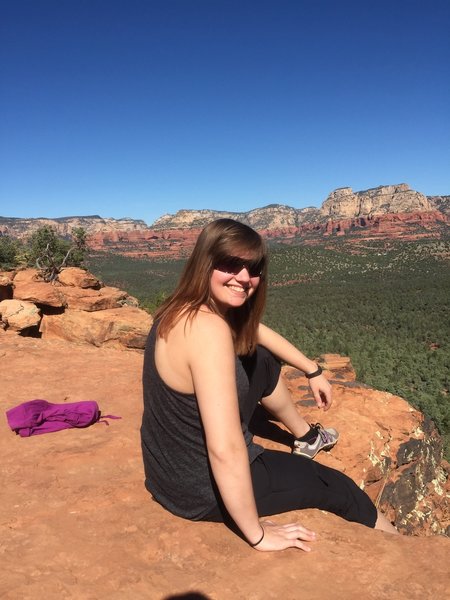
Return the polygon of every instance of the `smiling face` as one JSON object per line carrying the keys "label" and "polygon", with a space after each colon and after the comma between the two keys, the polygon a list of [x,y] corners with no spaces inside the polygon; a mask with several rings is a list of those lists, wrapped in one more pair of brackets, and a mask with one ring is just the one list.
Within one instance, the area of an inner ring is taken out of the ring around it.
{"label": "smiling face", "polygon": [[[254,294],[260,283],[260,276],[251,276],[249,272],[248,267],[243,265],[241,269],[235,273],[228,273],[216,268],[212,272],[210,283],[210,295],[223,315],[231,308],[237,308],[241,306]],[[244,263],[247,257],[242,257]]]}

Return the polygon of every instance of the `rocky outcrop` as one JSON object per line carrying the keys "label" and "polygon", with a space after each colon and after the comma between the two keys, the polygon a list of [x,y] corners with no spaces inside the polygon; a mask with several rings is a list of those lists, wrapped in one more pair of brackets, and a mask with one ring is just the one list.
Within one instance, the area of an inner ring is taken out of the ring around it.
{"label": "rocky outcrop", "polygon": [[53,284],[44,282],[35,268],[10,273],[8,279],[4,274],[0,274],[0,297],[7,297],[0,304],[1,330],[14,331],[25,335],[53,339],[60,339],[99,346],[113,346],[137,349],[143,349],[153,319],[148,313],[138,308],[138,301],[123,291],[113,287],[105,286],[91,274],[82,269],[72,267],[64,269]]}
{"label": "rocky outcrop", "polygon": [[348,236],[356,238],[360,237],[388,239],[401,239],[406,240],[417,239],[421,237],[440,237],[443,231],[448,229],[450,219],[443,213],[435,210],[426,212],[420,211],[395,214],[384,214],[365,217],[342,219],[330,219],[326,222],[312,227],[301,227],[300,234],[306,236],[313,234],[316,238],[318,234],[326,237],[333,236]]}
{"label": "rocky outcrop", "polygon": [[41,318],[41,312],[37,306],[31,302],[23,301],[15,299],[7,299],[0,302],[0,327],[3,329],[8,329],[19,332],[31,328],[35,328],[40,324]]}
{"label": "rocky outcrop", "polygon": [[130,219],[103,219],[97,216],[89,217],[69,217],[58,219],[9,219],[0,217],[0,234],[23,238],[43,225],[51,225],[60,235],[69,236],[74,227],[84,227],[88,234],[87,243],[92,250],[113,252],[133,257],[165,257],[180,258],[189,254],[202,228],[208,223],[219,218],[233,218],[259,230],[266,239],[315,243],[324,236],[343,236],[414,239],[418,237],[440,237],[450,224],[450,196],[433,196],[428,198],[419,192],[410,189],[406,183],[379,187],[363,191],[353,192],[351,188],[340,188],[330,194],[320,209],[312,207],[299,209],[280,204],[273,204],[246,212],[235,212],[204,210],[180,210],[175,215],[167,214],[157,219],[150,228],[144,222]]}
{"label": "rocky outcrop", "polygon": [[79,342],[86,343],[96,346],[143,349],[152,323],[151,316],[138,308],[129,306],[125,306],[121,308],[111,308],[88,313],[82,310],[67,310],[61,315],[44,315],[40,328],[43,339],[62,339],[72,342]]}
{"label": "rocky outcrop", "polygon": [[[279,524],[297,520],[318,533],[310,554],[292,549],[279,553],[258,553],[220,523],[192,522],[175,517],[152,500],[145,487],[138,431],[142,415],[142,354],[4,334],[0,342],[0,355],[3,366],[1,404],[4,411],[26,400],[41,398],[54,402],[72,402],[85,399],[97,400],[102,413],[123,417],[107,425],[100,423],[84,429],[72,429],[26,439],[16,436],[8,428],[6,419],[0,419],[0,436],[3,548],[0,584],[3,600],[82,598],[102,599],[173,600],[177,597],[208,600],[269,600],[307,598],[315,600],[329,597],[331,588],[335,597],[349,599],[364,597],[370,600],[409,600],[417,598],[445,598],[449,587],[448,560],[450,540],[440,535],[393,536],[345,521],[327,512],[310,509],[272,517]],[[300,410],[315,420],[333,424],[340,430],[341,438],[331,453],[320,453],[316,459],[344,469],[370,489],[368,472],[387,456],[397,464],[408,460],[412,467],[416,454],[400,447],[411,439],[421,441],[423,433],[410,431],[410,409],[394,399],[353,383],[338,369],[328,374],[335,381],[336,397],[333,407],[324,414],[313,408],[303,381],[296,376],[288,378]],[[263,441],[288,452],[284,442]],[[372,490],[377,497],[383,485],[383,476]]]}
{"label": "rocky outcrop", "polygon": [[367,190],[354,192],[350,187],[342,188],[333,191],[323,203],[321,209],[312,207],[300,209],[278,204],[274,204],[243,213],[223,212],[208,210],[180,210],[174,215],[166,214],[153,223],[152,227],[156,232],[162,229],[171,230],[181,230],[191,228],[201,228],[214,219],[223,218],[232,218],[245,223],[258,230],[274,231],[292,228],[301,228],[305,225],[318,224],[330,218],[334,220],[365,218],[386,214],[428,212],[438,210],[445,213],[450,205],[450,197],[444,196],[428,198],[423,194],[412,189],[405,183],[393,185],[381,186]]}
{"label": "rocky outcrop", "polygon": [[116,232],[102,232],[89,236],[88,240],[89,246],[92,250],[106,251],[116,253],[137,257],[180,257],[188,254],[194,245],[201,229],[161,230],[159,231],[151,229],[133,232],[123,232],[119,234]]}
{"label": "rocky outcrop", "polygon": [[7,272],[0,272],[0,301],[7,299],[11,299],[13,295],[13,281],[14,273],[9,271]]}
{"label": "rocky outcrop", "polygon": [[159,218],[153,223],[152,228],[156,231],[163,230],[179,230],[196,228],[201,229],[208,223],[216,219],[223,218],[228,218],[240,221],[258,230],[270,229],[271,230],[293,227],[297,227],[302,223],[320,218],[320,211],[313,207],[297,209],[284,205],[276,204],[273,204],[246,212],[233,212],[206,210],[179,210],[175,215],[167,214]]}
{"label": "rocky outcrop", "polygon": [[428,196],[428,199],[433,208],[442,212],[450,217],[450,195],[445,196]]}
{"label": "rocky outcrop", "polygon": [[323,204],[321,211],[322,215],[335,219],[348,218],[354,218],[362,216],[367,217],[374,215],[393,213],[402,213],[434,210],[433,206],[425,195],[413,190],[406,184],[382,186],[354,193],[350,187],[337,189],[330,194]]}
{"label": "rocky outcrop", "polygon": [[[442,457],[442,440],[432,422],[401,398],[385,392],[377,391],[355,381],[356,377],[348,358],[325,354],[319,361],[333,385],[334,402],[332,411],[319,415],[305,378],[299,371],[285,367],[284,374],[297,407],[309,422],[320,420],[324,426],[332,426],[344,433],[333,451],[319,456],[318,460],[351,476],[368,494],[379,508],[405,533],[417,535],[450,534],[450,466]],[[282,434],[272,425],[271,438],[280,440]]]}
{"label": "rocky outcrop", "polygon": [[[438,238],[449,229],[450,218],[440,211],[435,211],[394,214],[387,214],[347,219],[331,219],[294,226],[287,226],[271,229],[258,229],[262,236],[269,240],[277,240],[285,242],[318,243],[324,238],[345,236],[356,240],[369,238],[410,240],[422,237],[431,238]],[[132,257],[177,258],[188,256],[192,249],[201,230],[200,228],[188,229],[178,229],[135,232],[129,235],[124,231],[119,237],[115,234],[100,233],[90,237],[89,244],[93,250],[106,250]]]}
{"label": "rocky outcrop", "polygon": [[64,237],[70,236],[74,228],[84,228],[88,234],[105,231],[133,231],[147,228],[145,221],[126,218],[121,219],[105,218],[96,215],[94,216],[82,216],[64,217],[52,219],[46,218],[16,218],[0,217],[0,235],[7,235],[21,239],[30,235],[40,228],[45,226],[54,229],[59,236]]}

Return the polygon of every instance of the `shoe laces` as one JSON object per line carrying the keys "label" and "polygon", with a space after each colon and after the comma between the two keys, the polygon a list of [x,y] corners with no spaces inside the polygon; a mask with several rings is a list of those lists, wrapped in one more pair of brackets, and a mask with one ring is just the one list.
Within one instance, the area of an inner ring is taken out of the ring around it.
{"label": "shoe laces", "polygon": [[333,436],[319,423],[315,423],[317,424],[311,424],[311,427],[317,431],[317,435],[321,438],[323,442],[327,443],[333,441]]}

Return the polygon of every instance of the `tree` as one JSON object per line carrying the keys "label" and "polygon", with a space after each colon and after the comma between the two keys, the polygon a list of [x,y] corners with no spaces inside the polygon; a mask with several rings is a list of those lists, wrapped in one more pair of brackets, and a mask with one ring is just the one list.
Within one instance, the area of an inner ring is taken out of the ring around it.
{"label": "tree", "polygon": [[18,257],[20,250],[21,245],[19,241],[12,238],[8,236],[0,236],[0,268],[8,270],[9,269],[13,269],[19,263]]}
{"label": "tree", "polygon": [[84,229],[80,228],[75,228],[72,232],[72,239],[69,240],[58,237],[54,229],[45,225],[31,235],[28,244],[29,253],[28,258],[30,266],[36,266],[40,271],[45,281],[53,282],[63,268],[69,266],[81,266],[83,262],[87,249],[86,242],[86,233]]}

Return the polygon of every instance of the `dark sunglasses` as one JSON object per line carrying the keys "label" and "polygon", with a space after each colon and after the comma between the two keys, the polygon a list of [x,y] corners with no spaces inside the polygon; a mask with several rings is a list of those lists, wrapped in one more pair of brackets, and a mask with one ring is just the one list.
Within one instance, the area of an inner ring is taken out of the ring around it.
{"label": "dark sunglasses", "polygon": [[249,260],[234,256],[227,256],[215,262],[214,269],[215,269],[225,273],[236,275],[245,267],[251,277],[259,277],[262,275],[264,264],[264,258],[257,260]]}

